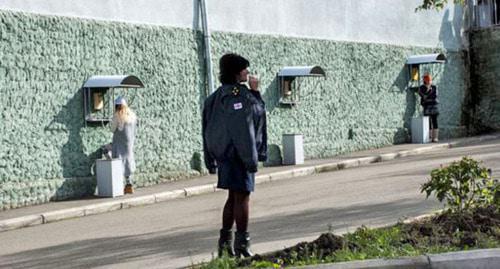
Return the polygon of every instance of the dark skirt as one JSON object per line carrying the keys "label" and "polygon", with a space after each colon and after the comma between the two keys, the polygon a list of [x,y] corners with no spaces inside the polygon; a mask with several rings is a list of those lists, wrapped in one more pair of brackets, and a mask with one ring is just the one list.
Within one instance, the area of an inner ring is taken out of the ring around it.
{"label": "dark skirt", "polygon": [[433,105],[426,105],[424,106],[424,110],[423,112],[424,116],[430,116],[439,115],[439,110],[437,104]]}
{"label": "dark skirt", "polygon": [[248,192],[253,192],[255,183],[255,173],[251,173],[247,172],[243,163],[240,158],[236,157],[228,160],[222,161],[217,163],[218,167],[218,179],[217,188],[226,189],[233,191]]}

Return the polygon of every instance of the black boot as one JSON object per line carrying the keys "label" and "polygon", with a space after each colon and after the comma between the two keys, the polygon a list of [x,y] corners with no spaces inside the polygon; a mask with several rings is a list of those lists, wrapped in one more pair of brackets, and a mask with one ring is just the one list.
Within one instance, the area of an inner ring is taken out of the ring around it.
{"label": "black boot", "polygon": [[220,232],[220,237],[218,243],[218,257],[222,257],[224,253],[227,253],[231,258],[235,255],[234,251],[232,247],[232,232],[231,230],[227,230],[221,229]]}
{"label": "black boot", "polygon": [[250,237],[248,232],[239,232],[237,231],[235,235],[236,236],[235,238],[234,249],[236,257],[241,257],[239,256],[248,257],[253,256],[253,254],[250,249]]}

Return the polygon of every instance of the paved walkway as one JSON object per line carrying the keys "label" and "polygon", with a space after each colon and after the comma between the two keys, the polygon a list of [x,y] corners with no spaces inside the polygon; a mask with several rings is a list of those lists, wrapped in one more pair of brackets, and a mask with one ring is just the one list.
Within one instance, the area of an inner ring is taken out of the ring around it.
{"label": "paved walkway", "polygon": [[[216,176],[205,176],[196,178],[167,183],[136,189],[135,194],[112,198],[91,197],[84,199],[52,202],[44,204],[9,210],[0,212],[0,232],[35,225],[39,225],[71,218],[81,217],[150,204],[176,199],[180,199],[195,195],[218,191],[215,187]],[[261,168],[256,179],[257,184],[319,173],[360,166],[381,161],[385,161],[426,152],[500,138],[500,133],[472,137],[452,139],[430,144],[403,144],[349,154],[327,159],[308,160],[302,165],[271,167]]]}

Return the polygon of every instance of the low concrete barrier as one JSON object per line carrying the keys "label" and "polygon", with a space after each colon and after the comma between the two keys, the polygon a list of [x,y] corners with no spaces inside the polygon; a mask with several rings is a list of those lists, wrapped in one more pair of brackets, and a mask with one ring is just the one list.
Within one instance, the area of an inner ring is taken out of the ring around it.
{"label": "low concrete barrier", "polygon": [[333,263],[317,265],[294,267],[296,269],[496,269],[500,268],[500,248],[496,248],[494,249],[486,249],[454,252],[437,254],[423,255],[415,257],[411,257],[402,259],[375,259],[359,261]]}

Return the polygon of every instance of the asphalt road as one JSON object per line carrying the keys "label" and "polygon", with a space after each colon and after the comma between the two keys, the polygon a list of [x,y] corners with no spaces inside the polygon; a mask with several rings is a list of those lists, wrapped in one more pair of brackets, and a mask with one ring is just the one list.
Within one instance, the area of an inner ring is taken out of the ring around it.
{"label": "asphalt road", "polygon": [[[500,173],[500,140],[494,140],[470,146],[437,151],[376,164],[350,169],[258,185],[251,197],[251,214],[250,229],[254,252],[264,252],[278,249],[306,240],[311,240],[330,229],[337,233],[352,231],[361,225],[378,226],[394,223],[398,220],[431,212],[442,207],[435,199],[426,200],[419,190],[421,184],[427,180],[432,169],[467,155],[482,160],[487,167],[492,168],[494,177]],[[225,191],[135,208],[0,233],[0,268],[178,268],[209,259],[215,253],[222,208],[226,195]]]}

